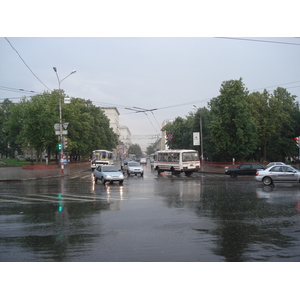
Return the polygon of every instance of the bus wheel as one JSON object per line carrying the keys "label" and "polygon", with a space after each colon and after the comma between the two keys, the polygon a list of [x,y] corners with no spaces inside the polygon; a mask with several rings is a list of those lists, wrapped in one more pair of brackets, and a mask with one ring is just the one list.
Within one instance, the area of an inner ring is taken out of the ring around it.
{"label": "bus wheel", "polygon": [[171,171],[172,176],[173,175],[176,175],[176,172],[174,168],[172,166]]}
{"label": "bus wheel", "polygon": [[186,171],[185,174],[186,176],[190,176],[192,173],[192,171]]}
{"label": "bus wheel", "polygon": [[162,174],[161,173],[161,171],[158,167],[157,170],[158,175]]}

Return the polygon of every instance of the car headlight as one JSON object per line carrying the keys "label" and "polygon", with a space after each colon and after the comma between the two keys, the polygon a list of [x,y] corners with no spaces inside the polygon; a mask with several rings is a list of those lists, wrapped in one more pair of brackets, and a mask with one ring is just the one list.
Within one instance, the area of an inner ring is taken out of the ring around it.
{"label": "car headlight", "polygon": [[108,179],[111,178],[111,175],[106,175],[107,180]]}

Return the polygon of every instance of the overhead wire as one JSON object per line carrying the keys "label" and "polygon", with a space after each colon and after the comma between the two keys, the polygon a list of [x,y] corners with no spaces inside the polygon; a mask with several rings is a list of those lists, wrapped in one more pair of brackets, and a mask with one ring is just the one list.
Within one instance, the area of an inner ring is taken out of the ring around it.
{"label": "overhead wire", "polygon": [[3,86],[0,86],[0,90],[9,91],[23,93],[36,93],[35,91],[31,91],[19,88],[20,89],[7,87]]}
{"label": "overhead wire", "polygon": [[245,38],[229,37],[216,37],[214,38],[223,39],[239,40],[253,42],[271,43],[279,44],[292,45],[300,46],[300,44],[298,43],[285,42],[279,41],[262,40],[255,39],[249,38]]}
{"label": "overhead wire", "polygon": [[14,47],[8,39],[8,38],[5,37],[6,40],[12,48],[17,54],[21,60],[22,60],[25,65],[36,78],[39,82],[43,84],[47,89],[51,91],[51,89],[46,86],[38,77],[31,69],[25,61],[21,56],[19,53]]}

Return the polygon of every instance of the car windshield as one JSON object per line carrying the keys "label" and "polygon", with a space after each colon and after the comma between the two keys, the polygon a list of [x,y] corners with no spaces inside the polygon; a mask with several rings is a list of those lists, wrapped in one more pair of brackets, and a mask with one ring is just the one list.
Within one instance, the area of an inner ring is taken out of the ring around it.
{"label": "car windshield", "polygon": [[129,162],[128,165],[131,166],[139,166],[141,165],[137,162]]}
{"label": "car windshield", "polygon": [[102,172],[118,172],[118,169],[114,166],[102,166]]}

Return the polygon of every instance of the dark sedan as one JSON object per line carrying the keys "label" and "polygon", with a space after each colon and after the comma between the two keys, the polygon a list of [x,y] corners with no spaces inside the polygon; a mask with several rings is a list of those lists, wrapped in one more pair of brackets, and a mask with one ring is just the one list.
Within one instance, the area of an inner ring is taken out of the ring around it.
{"label": "dark sedan", "polygon": [[239,175],[256,175],[257,170],[264,170],[265,168],[266,167],[258,163],[245,163],[235,168],[226,169],[225,174],[228,175],[233,178],[238,176]]}

